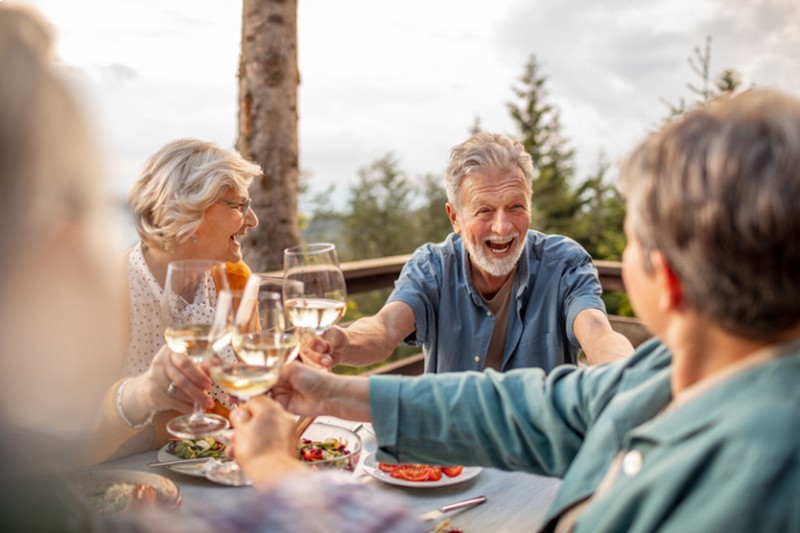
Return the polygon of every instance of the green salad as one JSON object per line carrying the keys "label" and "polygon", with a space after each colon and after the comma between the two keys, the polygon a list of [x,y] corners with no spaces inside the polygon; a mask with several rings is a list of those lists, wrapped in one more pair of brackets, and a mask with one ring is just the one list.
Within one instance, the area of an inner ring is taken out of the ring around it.
{"label": "green salad", "polygon": [[213,437],[207,437],[198,439],[180,439],[172,440],[166,449],[171,453],[182,459],[209,458],[214,458],[216,459],[224,457],[225,445],[217,440]]}

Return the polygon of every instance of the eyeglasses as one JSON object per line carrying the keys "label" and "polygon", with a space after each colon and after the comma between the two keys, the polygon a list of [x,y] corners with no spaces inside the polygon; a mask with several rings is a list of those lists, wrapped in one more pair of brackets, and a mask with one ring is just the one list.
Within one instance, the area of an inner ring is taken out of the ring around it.
{"label": "eyeglasses", "polygon": [[230,207],[238,210],[242,215],[246,215],[251,207],[252,202],[253,201],[249,198],[243,201],[238,202],[221,199],[218,201]]}

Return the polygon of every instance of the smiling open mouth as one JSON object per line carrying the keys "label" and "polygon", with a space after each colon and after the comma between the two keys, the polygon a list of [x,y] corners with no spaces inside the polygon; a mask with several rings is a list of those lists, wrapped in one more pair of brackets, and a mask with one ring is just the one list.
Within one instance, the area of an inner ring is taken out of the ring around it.
{"label": "smiling open mouth", "polygon": [[493,253],[498,255],[503,254],[509,251],[512,247],[514,242],[515,242],[516,236],[512,236],[512,237],[504,239],[489,239],[485,241],[485,246]]}

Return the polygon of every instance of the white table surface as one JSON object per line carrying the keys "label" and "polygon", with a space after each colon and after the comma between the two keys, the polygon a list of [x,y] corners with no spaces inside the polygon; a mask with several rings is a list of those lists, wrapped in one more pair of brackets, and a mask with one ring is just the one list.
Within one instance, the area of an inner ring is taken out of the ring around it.
{"label": "white table surface", "polygon": [[[439,488],[415,488],[392,485],[373,478],[365,473],[360,465],[353,474],[376,491],[403,495],[415,513],[421,514],[446,504],[481,495],[488,497],[486,503],[467,509],[448,513],[452,527],[464,529],[465,533],[494,531],[513,532],[534,531],[543,524],[547,511],[560,485],[561,480],[518,472],[507,472],[484,467],[475,478],[459,483]],[[182,490],[183,505],[217,506],[222,509],[233,507],[244,492],[255,490],[251,487],[231,487],[217,484],[203,478],[191,476],[164,467],[150,468],[146,464],[157,461],[157,451],[147,451],[101,465],[97,468],[124,468],[158,473],[173,480]],[[361,457],[362,462],[367,453],[375,450],[375,441],[369,427],[357,429],[365,444]],[[353,427],[353,423],[322,416],[321,421]]]}

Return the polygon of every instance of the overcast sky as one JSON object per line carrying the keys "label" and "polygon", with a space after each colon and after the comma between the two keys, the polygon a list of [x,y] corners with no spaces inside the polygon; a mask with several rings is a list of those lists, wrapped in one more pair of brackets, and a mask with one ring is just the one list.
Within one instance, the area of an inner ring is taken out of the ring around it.
{"label": "overcast sky", "polygon": [[[505,104],[531,53],[536,55],[548,80],[550,97],[560,110],[565,134],[577,154],[580,174],[590,173],[601,150],[613,164],[668,113],[663,100],[674,102],[690,96],[685,83],[696,82],[686,59],[709,35],[713,38],[712,73],[731,67],[741,72],[744,82],[800,94],[800,0],[607,0],[599,3],[586,0],[406,0],[400,3],[369,0],[299,0],[300,163],[315,191],[337,182],[340,202],[360,168],[391,152],[411,178],[430,172],[442,174],[450,148],[465,139],[476,115],[484,130],[514,133]],[[56,27],[58,56],[77,73],[99,127],[115,192],[126,193],[144,160],[164,143],[180,137],[199,137],[229,147],[235,143],[241,3],[236,0],[31,0]]]}

